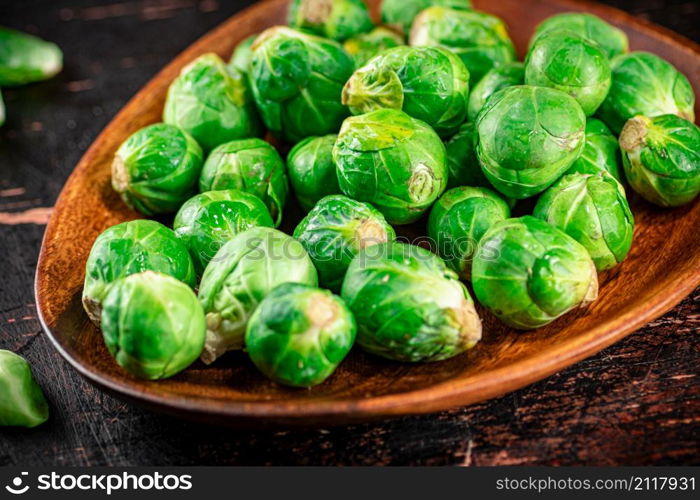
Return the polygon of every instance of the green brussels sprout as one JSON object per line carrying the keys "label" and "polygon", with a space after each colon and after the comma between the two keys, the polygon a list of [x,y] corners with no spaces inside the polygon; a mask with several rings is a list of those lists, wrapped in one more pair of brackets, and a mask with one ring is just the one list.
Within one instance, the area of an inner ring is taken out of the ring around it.
{"label": "green brussels sprout", "polygon": [[336,172],[336,167],[332,154],[333,148],[337,139],[336,133],[320,137],[308,137],[297,144],[289,153],[287,160],[287,166],[291,183],[297,199],[302,207],[307,212],[313,208],[319,200],[325,196],[340,193]]}
{"label": "green brussels sprout", "polygon": [[471,6],[471,0],[382,0],[381,9],[381,15],[382,21],[393,28],[408,34],[415,19],[418,14],[429,7],[434,6],[446,7],[454,9],[469,9]]}
{"label": "green brussels sprout", "polygon": [[63,66],[63,55],[60,49],[56,44],[48,42],[34,36],[8,28],[0,27],[0,87],[15,86],[48,79],[59,73]]}
{"label": "green brussels sprout", "polygon": [[228,351],[242,348],[247,324],[251,315],[266,295],[278,285],[288,282],[302,283],[313,286],[318,285],[318,276],[311,260],[301,244],[290,236],[272,228],[254,227],[237,235],[222,247],[206,268],[200,284],[199,295],[206,316],[207,334],[202,360],[209,364]]}
{"label": "green brussels sprout", "polygon": [[175,235],[172,230],[155,221],[147,220],[134,220],[112,226],[99,235],[93,245],[87,260],[82,302],[87,314],[94,323],[99,325],[103,301],[112,283],[118,279],[134,274],[150,270],[170,275],[193,288],[196,284],[196,275],[193,263],[187,248]]}
{"label": "green brussels sprout", "polygon": [[585,145],[585,115],[577,101],[559,90],[544,87],[512,86],[501,90],[494,94],[479,113],[476,124],[476,153],[486,177],[500,192],[509,197],[519,199],[527,198],[544,190],[562,175],[580,155]]}
{"label": "green brussels sprout", "polygon": [[204,164],[199,181],[200,192],[219,190],[237,189],[255,195],[264,202],[277,227],[281,223],[283,209],[287,199],[288,185],[284,162],[275,148],[264,140],[255,138],[229,142],[216,147],[210,154]]}
{"label": "green brussels sprout", "polygon": [[634,220],[625,196],[624,190],[618,181],[604,171],[596,175],[575,173],[564,176],[541,195],[534,209],[533,215],[563,231],[584,246],[589,253],[598,271],[608,270],[623,261],[631,248],[634,224]]}
{"label": "green brussels sprout", "polygon": [[49,416],[49,409],[42,390],[35,380],[29,363],[22,357],[12,352],[5,350],[0,350],[0,426],[17,426],[33,428],[47,421]]}
{"label": "green brussels sprout", "polygon": [[243,191],[232,189],[233,190],[210,191],[195,196],[186,202],[177,213],[173,225],[175,235],[183,242],[190,252],[197,274],[201,275],[208,264],[224,244],[237,234],[255,226],[274,227],[274,222],[262,201],[252,194]]}
{"label": "green brussels sprout", "polygon": [[342,88],[354,70],[353,60],[337,42],[278,26],[269,29],[262,33],[253,46],[253,55],[249,77],[257,106],[268,129],[277,137],[291,143],[296,143],[309,136],[319,136],[337,132],[343,120],[348,114],[347,108],[341,104]]}
{"label": "green brussels sprout", "polygon": [[411,47],[403,46],[387,50],[371,60],[364,66],[355,71],[343,89],[342,102],[349,107],[352,114],[356,115],[384,108],[399,109],[411,116],[427,123],[441,136],[453,135],[466,118],[469,89],[468,85],[469,73],[459,57],[447,50],[439,47]]}
{"label": "green brussels sprout", "polygon": [[501,19],[482,12],[463,10],[457,10],[441,7],[431,7],[424,10],[416,17],[411,30],[409,46],[441,46],[454,52],[462,59],[470,74],[470,87],[473,88],[489,70],[496,66],[515,61],[515,48],[508,35],[506,27]]}
{"label": "green brussels sprout", "polygon": [[595,266],[589,254],[581,244],[560,230],[535,217],[526,216],[519,218],[512,218],[495,224],[482,238],[472,263],[472,285],[478,301],[502,321],[513,328],[526,330],[543,326],[578,306],[584,306],[597,298],[598,284]]}
{"label": "green brussels sprout", "polygon": [[439,257],[417,246],[394,242],[389,242],[368,247],[360,251],[350,264],[342,288],[342,296],[355,316],[358,326],[358,344],[368,352],[393,360],[415,362],[435,361],[450,358],[471,348],[481,339],[482,326],[471,298],[465,287]]}
{"label": "green brussels sprout", "polygon": [[609,93],[598,111],[598,115],[614,133],[619,134],[627,121],[637,115],[652,117],[668,114],[675,114],[690,121],[694,121],[694,111],[695,95],[687,78],[668,62],[653,54],[644,52],[633,52],[619,56],[612,60],[612,83]]}
{"label": "green brussels sprout", "polygon": [[511,62],[495,67],[488,71],[476,85],[472,90],[469,98],[468,109],[468,120],[471,122],[475,121],[480,110],[482,109],[489,97],[499,90],[511,86],[524,84],[524,65],[520,62]]}
{"label": "green brussels sprout", "polygon": [[622,152],[623,165],[627,180],[633,189],[651,203],[664,207],[674,207],[689,203],[700,193],[700,129],[697,125],[675,115],[670,114],[651,118],[640,115],[629,120],[623,129],[619,139]]}
{"label": "green brussels sprout", "polygon": [[197,192],[197,182],[202,168],[203,152],[197,142],[185,131],[174,125],[159,123],[140,129],[123,142],[117,151],[111,166],[112,176],[112,187],[129,207],[146,215],[151,215],[175,212],[189,198]]}
{"label": "green brussels sprout", "polygon": [[452,188],[460,186],[473,186],[492,187],[483,172],[476,156],[474,141],[475,131],[475,127],[474,123],[464,123],[453,137],[445,142],[447,158],[448,177],[447,188]]}
{"label": "green brussels sprout", "polygon": [[613,135],[604,123],[594,118],[589,118],[586,123],[585,133],[586,139],[585,145],[581,156],[572,164],[567,173],[597,174],[604,171],[608,173],[621,183],[622,181],[619,156],[620,156],[620,151],[617,138]]}
{"label": "green brussels sprout", "polygon": [[352,57],[357,68],[363,66],[371,59],[388,49],[405,45],[405,41],[403,36],[383,26],[377,26],[370,32],[359,34],[346,40],[343,45],[346,52]]}
{"label": "green brussels sprout", "polygon": [[245,337],[247,351],[252,361],[261,372],[276,382],[293,387],[310,387],[321,383],[331,375],[350,351],[355,340],[357,327],[353,316],[341,298],[325,290],[298,283],[286,283],[277,287],[266,296],[255,311],[248,324]]}
{"label": "green brussels sprout", "polygon": [[150,380],[169,378],[191,365],[201,354],[205,340],[206,326],[203,310],[195,294],[191,288],[171,276],[147,270],[116,281],[105,298],[101,324],[104,341],[109,351],[119,365],[134,376]]}
{"label": "green brussels sprout", "polygon": [[443,258],[448,266],[462,278],[470,279],[472,258],[481,238],[492,225],[510,217],[510,210],[508,204],[498,195],[488,188],[463,186],[448,190],[432,207],[428,221],[427,232],[431,240],[436,247],[438,255]]}
{"label": "green brussels sprout", "polygon": [[550,87],[565,92],[578,101],[587,116],[591,116],[598,108],[606,97],[611,85],[611,71],[609,59],[596,43],[571,32],[563,31],[552,31],[539,36],[528,53],[525,62],[525,81],[527,85]]}
{"label": "green brussels sprout", "polygon": [[447,180],[447,172],[445,147],[437,134],[426,124],[398,110],[382,109],[366,114],[348,118],[344,122],[333,151],[333,157],[336,164],[339,184],[342,192],[351,198],[372,203],[391,224],[407,224],[416,221],[444,191]]}
{"label": "green brussels sprout", "polygon": [[369,31],[374,27],[367,5],[361,0],[292,0],[288,14],[288,23],[290,27],[341,42],[355,35]]}
{"label": "green brussels sprout", "polygon": [[252,47],[259,34],[255,34],[246,38],[238,44],[235,48],[227,65],[227,67],[232,68],[242,73],[248,74],[252,57]]}
{"label": "green brussels sprout", "polygon": [[261,136],[263,132],[244,74],[232,67],[227,67],[218,55],[210,53],[199,57],[184,68],[168,89],[163,114],[163,121],[180,127],[192,135],[206,152],[221,144],[238,139]]}
{"label": "green brussels sprout", "polygon": [[624,32],[594,15],[585,13],[563,13],[549,17],[537,26],[531,41],[531,46],[539,36],[550,32],[563,30],[575,33],[597,43],[609,59],[628,51],[628,39]]}
{"label": "green brussels sprout", "polygon": [[300,223],[294,231],[294,237],[301,242],[314,263],[319,275],[319,284],[336,292],[340,291],[343,279],[351,261],[358,252],[365,247],[394,240],[396,236],[394,230],[386,221],[383,215],[370,205],[341,195],[332,195],[321,199],[318,203]]}

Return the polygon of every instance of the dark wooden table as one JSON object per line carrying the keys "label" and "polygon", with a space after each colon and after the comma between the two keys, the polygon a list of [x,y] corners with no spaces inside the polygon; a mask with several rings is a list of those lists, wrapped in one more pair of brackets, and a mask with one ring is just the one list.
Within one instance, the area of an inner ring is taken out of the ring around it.
{"label": "dark wooden table", "polygon": [[[0,129],[0,346],[20,353],[30,360],[51,404],[52,416],[48,423],[33,431],[0,429],[0,465],[76,465],[301,464],[483,465],[508,464],[590,465],[635,464],[700,464],[700,385],[697,378],[700,359],[700,289],[671,312],[604,352],[534,385],[489,402],[444,413],[341,428],[287,432],[253,432],[204,427],[154,414],[107,396],[83,381],[53,349],[36,319],[32,284],[42,233],[52,205],[71,170],[93,139],[132,95],[178,52],[249,2],[220,0],[110,0],[99,2],[83,0],[0,0],[0,23],[41,35],[60,44],[66,54],[66,71],[51,81],[4,92],[8,114],[7,124]],[[620,0],[608,2],[673,29],[695,40],[700,39],[700,3],[696,0]]]}

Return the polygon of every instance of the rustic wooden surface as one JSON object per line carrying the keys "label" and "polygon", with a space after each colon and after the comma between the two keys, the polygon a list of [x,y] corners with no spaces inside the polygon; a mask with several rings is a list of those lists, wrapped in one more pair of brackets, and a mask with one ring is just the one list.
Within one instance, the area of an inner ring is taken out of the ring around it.
{"label": "rustic wooden surface", "polygon": [[[66,71],[50,82],[5,92],[9,121],[0,131],[0,268],[4,277],[0,289],[0,347],[18,351],[32,362],[52,404],[53,416],[49,424],[32,431],[0,431],[0,464],[125,465],[160,464],[537,464],[645,464],[698,463],[700,391],[697,379],[700,289],[670,313],[615,346],[544,381],[494,401],[442,414],[326,430],[283,432],[230,431],[197,426],[152,414],[108,397],[85,383],[65,364],[40,332],[34,309],[31,284],[44,221],[57,194],[74,164],[106,123],[154,73],[193,40],[238,10],[231,2],[171,0],[110,3],[73,1],[60,8],[53,2],[28,1],[0,7],[2,23],[38,33],[59,43],[67,55]],[[697,40],[700,21],[697,2],[636,2],[617,2],[619,6],[634,5],[634,11]]]}

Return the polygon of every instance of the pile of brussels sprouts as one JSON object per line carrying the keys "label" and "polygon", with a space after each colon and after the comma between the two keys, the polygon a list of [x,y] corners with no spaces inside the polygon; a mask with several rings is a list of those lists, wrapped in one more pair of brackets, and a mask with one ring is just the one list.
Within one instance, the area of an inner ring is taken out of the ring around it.
{"label": "pile of brussels sprouts", "polygon": [[[260,372],[282,385],[310,387],[328,378],[355,345],[375,355],[398,361],[423,362],[447,359],[471,348],[482,338],[481,321],[465,282],[469,282],[478,302],[507,325],[522,330],[537,328],[597,299],[598,273],[618,265],[630,251],[635,223],[627,201],[628,188],[663,208],[687,204],[700,192],[700,129],[693,123],[694,95],[687,79],[669,63],[651,53],[629,52],[626,34],[595,16],[570,12],[547,19],[535,31],[525,61],[520,63],[502,20],[471,8],[467,0],[384,0],[381,25],[375,27],[362,0],[292,0],[287,26],[275,26],[240,43],[228,63],[215,54],[204,54],[185,67],[169,88],[161,122],[134,132],[114,154],[111,184],[129,207],[160,220],[132,220],[109,228],[96,239],[87,262],[83,302],[89,317],[101,327],[107,348],[120,366],[139,378],[159,379],[175,375],[199,358],[209,365],[228,351],[243,349]],[[401,225],[412,224],[430,241],[430,250],[396,237]],[[294,226],[294,204],[307,214],[288,235],[278,228]]]}

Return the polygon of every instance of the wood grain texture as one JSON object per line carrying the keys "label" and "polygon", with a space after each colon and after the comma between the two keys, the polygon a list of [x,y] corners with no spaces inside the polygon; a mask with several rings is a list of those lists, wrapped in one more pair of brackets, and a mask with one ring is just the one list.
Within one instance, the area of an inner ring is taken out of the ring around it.
{"label": "wood grain texture", "polygon": [[[617,345],[542,382],[500,399],[452,412],[328,430],[277,433],[229,431],[196,426],[155,415],[115,400],[86,384],[62,361],[39,332],[28,286],[42,229],[32,225],[0,227],[0,250],[9,257],[0,263],[8,278],[0,294],[0,346],[18,350],[32,361],[51,401],[54,416],[48,425],[30,432],[0,431],[0,464],[25,463],[97,464],[202,463],[424,464],[575,463],[692,463],[697,461],[697,362],[698,296],[687,300],[670,314]],[[0,130],[0,191],[22,186],[25,191],[0,201],[14,204],[7,211],[20,211],[26,207],[49,206],[80,153],[109,118],[144,81],[192,39],[231,14],[233,10],[204,12],[194,3],[164,20],[144,20],[138,15],[83,21],[80,7],[71,7],[72,14],[48,9],[44,21],[28,10],[14,13],[15,27],[30,29],[29,23],[45,23],[34,28],[50,39],[51,26],[60,16],[69,17],[53,37],[64,47],[73,43],[75,58],[83,60],[54,81],[5,93],[8,101],[14,103],[7,128]],[[165,39],[143,33],[150,43],[149,47],[80,45],[70,36],[84,31],[97,38],[125,39],[140,23],[163,30],[169,26],[183,38]],[[68,83],[99,79],[95,86]],[[143,51],[132,61],[128,51]]]}

